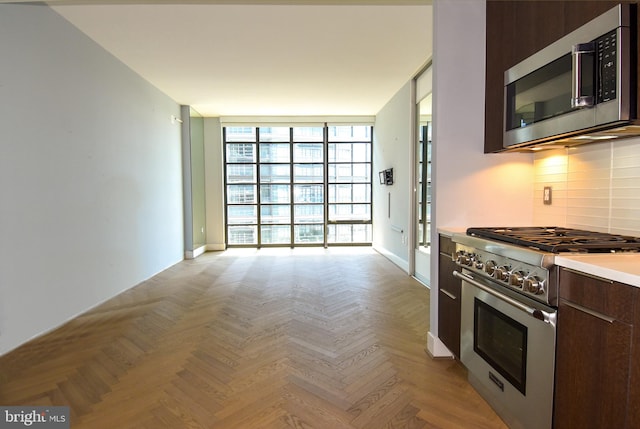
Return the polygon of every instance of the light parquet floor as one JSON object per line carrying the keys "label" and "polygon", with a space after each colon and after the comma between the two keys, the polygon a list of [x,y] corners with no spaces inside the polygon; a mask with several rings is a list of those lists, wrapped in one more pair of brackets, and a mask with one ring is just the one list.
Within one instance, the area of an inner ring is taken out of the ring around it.
{"label": "light parquet floor", "polygon": [[506,428],[499,418],[466,381],[464,369],[456,360],[432,360],[424,351],[429,318],[429,291],[371,248],[317,249],[241,249],[205,254],[195,260],[181,262],[76,319],[0,358],[0,405],[70,405],[72,428],[107,428],[326,428],[330,429],[419,428]]}

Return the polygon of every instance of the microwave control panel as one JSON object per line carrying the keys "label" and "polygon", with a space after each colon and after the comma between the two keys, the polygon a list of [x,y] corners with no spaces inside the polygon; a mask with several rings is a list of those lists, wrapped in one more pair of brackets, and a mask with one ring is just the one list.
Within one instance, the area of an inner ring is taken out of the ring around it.
{"label": "microwave control panel", "polygon": [[617,71],[617,31],[615,30],[595,40],[596,42],[598,73],[598,102],[604,102],[612,100],[616,98],[617,83],[616,79]]}

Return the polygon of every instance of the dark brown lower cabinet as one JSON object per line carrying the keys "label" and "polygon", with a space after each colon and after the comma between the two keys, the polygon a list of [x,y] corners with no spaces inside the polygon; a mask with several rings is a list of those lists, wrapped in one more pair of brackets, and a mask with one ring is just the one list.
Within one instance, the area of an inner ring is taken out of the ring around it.
{"label": "dark brown lower cabinet", "polygon": [[628,428],[629,390],[633,347],[635,303],[638,291],[635,287],[597,278],[566,269],[560,269],[560,296],[558,317],[556,372],[554,414],[554,429]]}
{"label": "dark brown lower cabinet", "polygon": [[631,353],[630,364],[629,397],[627,415],[627,428],[640,428],[640,290],[638,290],[635,295],[634,327],[638,327],[633,332],[632,352]]}
{"label": "dark brown lower cabinet", "polygon": [[452,255],[455,251],[455,245],[448,236],[439,235],[439,251],[438,284],[438,335],[440,339],[455,356],[459,358],[460,354],[460,329],[461,307],[460,301],[461,297],[461,281],[452,276],[453,270],[459,270],[457,265],[452,260]]}

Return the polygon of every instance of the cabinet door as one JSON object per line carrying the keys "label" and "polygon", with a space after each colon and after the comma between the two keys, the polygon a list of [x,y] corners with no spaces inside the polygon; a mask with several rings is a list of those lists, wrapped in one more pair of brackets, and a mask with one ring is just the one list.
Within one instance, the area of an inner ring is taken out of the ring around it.
{"label": "cabinet door", "polygon": [[562,269],[560,273],[560,297],[558,315],[555,394],[554,429],[595,428],[624,428],[626,423],[631,350],[633,330],[634,287],[585,276]]}
{"label": "cabinet door", "polygon": [[627,417],[627,428],[640,428],[640,329],[637,328],[640,327],[640,288],[635,288],[634,293],[634,325],[633,335],[631,356],[630,360],[631,364],[630,372],[628,408]]}
{"label": "cabinet door", "polygon": [[460,352],[460,324],[461,306],[460,302],[461,294],[461,281],[452,276],[452,272],[458,270],[458,266],[452,260],[452,255],[455,245],[446,237],[440,236],[440,249],[438,273],[438,287],[439,291],[438,302],[438,335],[440,339],[455,356],[459,358]]}
{"label": "cabinet door", "polygon": [[597,318],[567,305],[567,301],[561,300],[559,308],[559,318],[557,344],[555,422],[555,429],[624,428],[627,403],[627,387],[629,372],[629,357],[631,349],[631,326],[617,321],[611,323]]}
{"label": "cabinet door", "polygon": [[516,13],[514,1],[493,1],[489,0],[486,4],[486,38],[485,115],[485,153],[496,152],[503,149],[503,116],[504,104],[503,100],[504,94],[504,71],[509,68],[508,64],[516,55],[516,46],[514,42],[516,34],[514,25]]}
{"label": "cabinet door", "polygon": [[564,1],[496,1],[488,0],[486,8],[486,55],[485,152],[495,152],[503,149],[504,79],[504,72],[511,67],[557,39],[564,33]]}
{"label": "cabinet door", "polygon": [[610,1],[601,0],[597,1],[564,1],[565,5],[564,16],[564,33],[567,34],[576,29],[582,25],[621,3],[634,3],[627,1]]}

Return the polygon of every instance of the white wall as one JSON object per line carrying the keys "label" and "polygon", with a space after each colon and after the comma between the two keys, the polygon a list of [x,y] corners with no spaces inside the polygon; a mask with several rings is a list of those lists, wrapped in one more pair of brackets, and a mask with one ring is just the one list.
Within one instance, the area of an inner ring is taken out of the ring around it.
{"label": "white wall", "polygon": [[[615,142],[605,142],[551,151],[538,152],[535,156],[534,211],[534,222],[539,225],[560,226],[635,236],[640,236],[640,139],[634,138]],[[552,187],[552,205],[543,205],[543,190],[546,185]]]}
{"label": "white wall", "polygon": [[180,116],[179,106],[89,39],[48,7],[40,4],[1,4],[0,9],[0,185],[0,354],[4,353],[181,260],[183,253],[183,229],[180,125],[170,122],[171,115]]}
{"label": "white wall", "polygon": [[[412,167],[411,152],[414,146],[412,139],[412,117],[414,109],[410,82],[403,86],[376,116],[373,146],[373,170],[374,174],[373,189],[373,247],[406,271],[409,272],[409,258],[408,237],[411,219]],[[378,172],[393,167],[394,175],[394,185],[379,185]],[[391,204],[389,213],[389,197]]]}
{"label": "white wall", "polygon": [[435,0],[434,5],[434,44],[433,67],[434,71],[433,110],[433,145],[432,150],[433,198],[432,221],[436,227],[432,229],[432,275],[429,349],[435,355],[442,355],[436,336],[438,331],[437,314],[438,297],[437,286],[437,227],[451,227],[521,225],[530,224],[533,220],[533,171],[532,154],[484,154],[485,12],[485,2],[478,0]]}
{"label": "white wall", "polygon": [[224,194],[224,182],[222,142],[222,132],[221,123],[219,118],[204,118],[205,129],[204,133],[205,139],[205,175],[207,242],[207,250],[225,250],[225,245]]}

